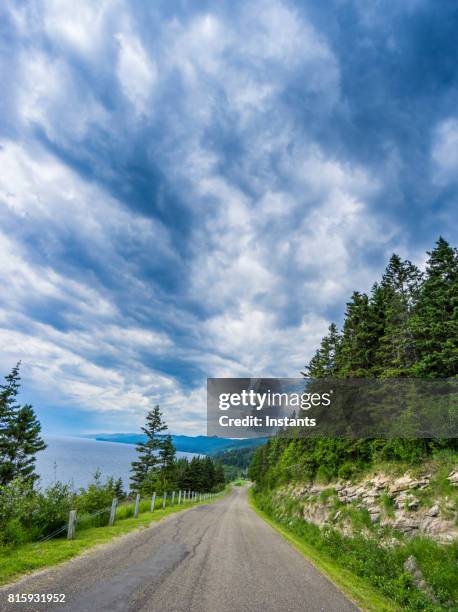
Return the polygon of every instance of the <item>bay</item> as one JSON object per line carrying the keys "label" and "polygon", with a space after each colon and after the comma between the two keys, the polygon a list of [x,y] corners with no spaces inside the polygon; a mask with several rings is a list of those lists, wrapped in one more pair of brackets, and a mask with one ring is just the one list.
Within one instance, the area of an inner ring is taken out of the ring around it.
{"label": "bay", "polygon": [[[127,444],[92,440],[83,438],[70,437],[46,436],[45,441],[48,446],[45,450],[37,453],[36,471],[40,478],[39,485],[42,489],[51,485],[57,480],[70,484],[75,489],[87,486],[92,480],[96,470],[101,470],[103,481],[107,476],[112,476],[116,479],[121,476],[125,490],[129,487],[131,462],[137,458],[136,446]],[[197,456],[193,453],[177,452],[177,457],[190,457]]]}

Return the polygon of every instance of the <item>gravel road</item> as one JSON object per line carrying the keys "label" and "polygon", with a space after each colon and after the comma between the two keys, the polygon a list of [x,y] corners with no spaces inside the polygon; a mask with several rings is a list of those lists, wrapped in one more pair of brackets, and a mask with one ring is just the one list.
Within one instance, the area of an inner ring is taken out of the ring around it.
{"label": "gravel road", "polygon": [[[293,612],[300,611],[353,612],[358,609],[327,579],[321,574],[250,508],[247,501],[247,488],[235,487],[230,494],[213,503],[171,515],[150,527],[132,533],[57,567],[30,576],[0,590],[0,610],[18,610],[22,611],[60,609],[66,612],[186,612]],[[66,604],[12,604],[7,602],[7,593],[66,593]]]}

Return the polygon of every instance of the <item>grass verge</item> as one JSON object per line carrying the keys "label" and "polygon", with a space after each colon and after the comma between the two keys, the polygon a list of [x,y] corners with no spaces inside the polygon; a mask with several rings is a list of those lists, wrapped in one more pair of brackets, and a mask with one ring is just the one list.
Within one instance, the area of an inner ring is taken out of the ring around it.
{"label": "grass verge", "polygon": [[[222,497],[218,497],[200,502],[196,502],[182,506],[176,506],[157,509],[153,512],[140,512],[138,519],[130,518],[117,517],[115,524],[111,527],[91,527],[77,531],[74,541],[62,538],[54,539],[41,543],[29,543],[12,549],[0,549],[0,585],[4,585],[34,571],[52,566],[68,560],[84,552],[97,545],[104,544],[117,537],[122,536],[137,529],[145,528],[171,514],[184,511],[196,506],[212,503]],[[228,487],[223,495],[227,493]]]}
{"label": "grass verge", "polygon": [[280,534],[312,563],[315,567],[332,581],[350,599],[362,610],[370,612],[396,612],[400,608],[378,593],[373,587],[360,577],[334,563],[331,558],[316,550],[287,528],[278,524],[263,511],[256,506],[252,490],[249,490],[249,502],[254,511]]}

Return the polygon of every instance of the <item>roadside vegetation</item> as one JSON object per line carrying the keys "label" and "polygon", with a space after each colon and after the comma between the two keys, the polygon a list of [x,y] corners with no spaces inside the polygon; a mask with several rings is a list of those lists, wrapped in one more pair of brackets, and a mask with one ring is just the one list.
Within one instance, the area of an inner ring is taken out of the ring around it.
{"label": "roadside vegetation", "polygon": [[[310,438],[297,429],[292,436],[280,433],[254,452],[248,475],[254,481],[253,500],[257,508],[316,555],[358,578],[392,603],[395,609],[418,610],[458,610],[458,542],[444,544],[427,537],[400,537],[388,545],[377,537],[368,512],[349,508],[348,514],[356,529],[351,535],[328,525],[324,527],[304,519],[302,503],[295,499],[282,499],[277,493],[281,487],[298,483],[328,483],[331,496],[333,483],[345,481],[358,482],[369,474],[412,474],[430,472],[432,476],[429,486],[418,492],[419,506],[428,506],[441,496],[447,496],[450,515],[457,516],[457,487],[446,478],[458,465],[458,441],[457,437],[441,438],[342,439],[334,437]],[[449,380],[458,378],[458,252],[441,238],[430,254],[424,275],[416,266],[393,255],[380,282],[374,284],[370,295],[354,292],[348,304],[342,329],[333,324],[303,374],[310,379],[368,378],[388,381],[398,378]],[[386,515],[394,515],[393,499],[386,493],[380,499]],[[448,417],[456,430],[456,397],[450,403]],[[420,569],[425,583],[420,587],[409,564]]]}
{"label": "roadside vegetation", "polygon": [[227,481],[228,480],[233,480],[237,478],[246,478],[249,466],[253,458],[256,446],[250,447],[246,447],[230,449],[219,452],[212,456],[214,460],[223,465]]}
{"label": "roadside vegetation", "polygon": [[[65,532],[59,537],[40,542],[31,542],[20,545],[0,547],[0,585],[8,583],[25,574],[66,561],[98,545],[108,543],[113,539],[138,529],[145,528],[171,514],[183,511],[202,502],[188,502],[184,505],[178,505],[162,507],[162,498],[158,497],[157,510],[150,512],[151,500],[145,500],[140,503],[139,518],[133,518],[133,503],[127,500],[118,507],[115,524],[107,527],[108,513],[95,517],[86,516],[78,524],[75,539],[67,541]],[[206,504],[211,503],[217,498],[205,500]],[[227,485],[221,494],[229,490]]]}
{"label": "roadside vegetation", "polygon": [[[5,379],[5,383],[0,389],[0,580],[73,556],[83,549],[139,526],[144,525],[165,515],[182,509],[183,505],[177,506],[177,492],[212,493],[223,491],[226,483],[223,467],[208,457],[178,458],[170,436],[157,436],[167,428],[158,405],[148,413],[143,431],[147,440],[137,445],[138,459],[132,463],[132,479],[129,492],[125,491],[123,481],[109,476],[104,481],[99,471],[95,472],[92,482],[86,487],[75,490],[68,484],[57,481],[51,486],[43,490],[39,487],[39,478],[35,471],[35,454],[47,447],[40,435],[40,425],[31,406],[20,406],[17,401],[20,387],[19,363]],[[76,539],[71,542],[64,541],[70,510],[76,510]],[[118,500],[115,526],[108,527],[110,509],[113,498]],[[133,497],[140,493],[140,519],[133,519],[134,510]],[[155,511],[150,513],[152,493],[157,495]],[[173,506],[170,494],[176,492]],[[164,495],[166,508],[162,508]],[[186,507],[191,503],[188,496]]]}

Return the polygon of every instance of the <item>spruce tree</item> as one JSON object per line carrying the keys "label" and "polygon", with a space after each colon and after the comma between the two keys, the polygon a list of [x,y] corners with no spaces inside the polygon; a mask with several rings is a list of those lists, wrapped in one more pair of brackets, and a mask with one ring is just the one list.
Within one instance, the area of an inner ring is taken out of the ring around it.
{"label": "spruce tree", "polygon": [[314,356],[306,367],[306,372],[302,372],[303,376],[314,378],[320,378],[334,376],[337,370],[336,363],[336,356],[339,349],[340,339],[341,339],[335,323],[332,323],[328,329],[328,333],[322,340],[320,347],[316,352]]}
{"label": "spruce tree", "polygon": [[418,299],[422,279],[422,275],[418,268],[408,260],[402,261],[398,255],[393,254],[385,271],[379,288],[380,298],[383,309],[384,329],[379,341],[377,356],[378,375],[382,377],[398,377],[411,374],[411,370],[417,358],[415,341],[410,325],[411,316]]}
{"label": "spruce tree", "polygon": [[0,481],[0,485],[4,485],[11,481],[14,477],[14,465],[13,461],[14,455],[14,450],[12,442],[12,429],[15,412],[18,408],[15,401],[19,388],[19,363],[13,369],[11,373],[5,377],[6,385],[0,385]]}
{"label": "spruce tree", "polygon": [[113,487],[114,491],[114,495],[119,499],[123,499],[127,496],[126,495],[124,491],[124,487],[123,482],[121,477],[119,477],[114,483]]}
{"label": "spruce tree", "polygon": [[33,410],[32,406],[28,405],[23,405],[16,413],[12,429],[12,441],[15,451],[13,460],[15,477],[32,484],[39,478],[35,471],[36,453],[46,448],[46,445],[40,436],[41,426]]}
{"label": "spruce tree", "polygon": [[216,476],[215,465],[212,459],[207,456],[203,461],[203,474],[202,491],[211,491],[216,484]]}
{"label": "spruce tree", "polygon": [[216,465],[215,470],[215,486],[222,486],[224,485],[226,480],[225,476],[224,465],[220,463]]}
{"label": "spruce tree", "polygon": [[336,356],[336,367],[340,375],[346,377],[371,377],[374,364],[374,347],[377,342],[377,338],[374,332],[373,327],[370,323],[370,306],[368,296],[364,293],[354,292],[350,301],[347,305],[343,330],[338,352]]}
{"label": "spruce tree", "polygon": [[138,444],[136,448],[138,455],[138,460],[132,462],[131,489],[136,492],[140,491],[144,482],[148,476],[150,480],[154,473],[158,472],[161,461],[159,454],[163,444],[163,440],[157,435],[168,428],[164,421],[158,404],[153,409],[148,412],[146,419],[146,425],[141,428],[146,436],[146,441]]}
{"label": "spruce tree", "polygon": [[161,465],[161,472],[160,477],[163,490],[174,487],[176,483],[176,450],[173,444],[171,436],[169,434],[163,442],[159,453]]}
{"label": "spruce tree", "polygon": [[190,463],[190,472],[191,488],[197,491],[205,491],[205,476],[204,474],[205,470],[203,460],[199,457],[193,457]]}
{"label": "spruce tree", "polygon": [[16,402],[20,387],[20,377],[19,372],[20,362],[13,369],[10,374],[5,377],[6,384],[0,386],[0,484],[5,485],[17,478],[32,486],[38,477],[35,473],[35,456],[38,451],[46,449],[46,445],[40,436],[41,428],[32,407],[28,405],[21,406]]}
{"label": "spruce tree", "polygon": [[450,246],[447,241],[440,237],[433,251],[428,253],[429,257],[427,264],[426,275],[410,325],[415,341],[418,353],[418,361],[414,369],[417,375],[424,377],[452,377],[458,375],[458,251]]}

